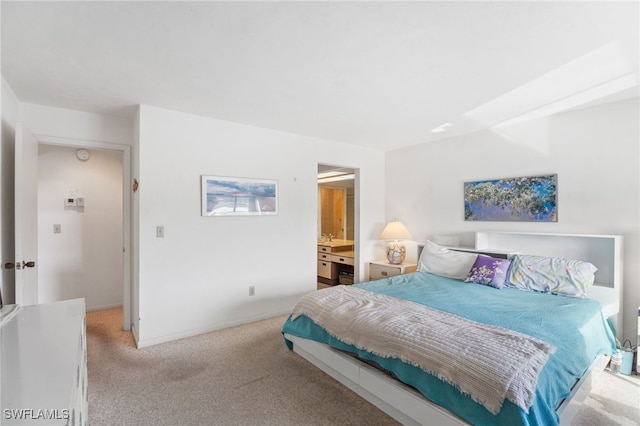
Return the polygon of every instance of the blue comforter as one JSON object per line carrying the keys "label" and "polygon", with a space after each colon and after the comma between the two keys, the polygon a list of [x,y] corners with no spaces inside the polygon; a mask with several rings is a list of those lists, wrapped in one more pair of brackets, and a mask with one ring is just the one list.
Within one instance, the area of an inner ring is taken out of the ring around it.
{"label": "blue comforter", "polygon": [[482,406],[461,393],[454,387],[415,367],[393,358],[382,358],[344,343],[333,337],[307,317],[302,316],[293,321],[288,318],[281,332],[329,344],[336,348],[354,353],[363,359],[374,361],[383,368],[392,372],[399,379],[417,389],[433,402],[444,407],[472,424],[483,425],[518,425],[545,426],[558,424],[559,419],[555,411],[558,404],[569,395],[571,386],[586,370],[599,354],[612,354],[615,350],[615,339],[598,302],[590,299],[579,299],[507,288],[499,289],[442,277],[424,272],[417,272],[357,285],[360,289],[409,300],[476,321],[514,330],[540,339],[555,346],[557,350],[549,359],[539,377],[535,401],[528,413],[506,400],[499,415],[494,416]]}

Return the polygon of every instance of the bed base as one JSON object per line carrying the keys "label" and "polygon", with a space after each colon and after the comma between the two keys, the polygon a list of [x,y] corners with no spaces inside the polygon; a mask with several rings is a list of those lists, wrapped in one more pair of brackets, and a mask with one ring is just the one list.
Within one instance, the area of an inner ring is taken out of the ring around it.
{"label": "bed base", "polygon": [[[285,333],[285,338],[293,343],[293,350],[298,354],[384,412],[404,425],[436,425],[440,426],[469,425],[469,423],[430,401],[417,391],[375,368],[325,344]],[[593,384],[608,362],[609,356],[601,356],[592,364],[583,377],[576,382],[569,397],[561,403],[557,410],[561,425],[569,425],[583,402],[589,393]]]}
{"label": "bed base", "polygon": [[571,421],[580,408],[584,401],[590,393],[593,386],[609,362],[611,356],[605,355],[600,355],[593,362],[582,377],[576,381],[568,398],[563,401],[556,410],[560,418],[560,425],[569,425]]}

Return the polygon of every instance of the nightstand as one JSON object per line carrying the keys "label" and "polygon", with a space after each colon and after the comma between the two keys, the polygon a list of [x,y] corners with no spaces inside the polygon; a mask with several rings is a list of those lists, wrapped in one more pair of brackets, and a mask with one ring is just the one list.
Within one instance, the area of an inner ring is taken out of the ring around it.
{"label": "nightstand", "polygon": [[386,261],[378,261],[374,262],[369,262],[369,279],[370,281],[413,272],[415,272],[417,268],[416,264],[409,263],[405,263],[398,265],[391,264]]}

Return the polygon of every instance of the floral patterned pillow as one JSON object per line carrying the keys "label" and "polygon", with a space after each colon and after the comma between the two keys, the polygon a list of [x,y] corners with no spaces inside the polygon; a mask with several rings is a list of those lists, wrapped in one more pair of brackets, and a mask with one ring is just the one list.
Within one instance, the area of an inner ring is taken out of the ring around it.
{"label": "floral patterned pillow", "polygon": [[506,286],[527,290],[550,293],[567,296],[582,298],[586,296],[586,289],[594,283],[596,268],[593,264],[584,261],[528,255],[513,255],[512,264],[506,282]]}
{"label": "floral patterned pillow", "polygon": [[488,285],[499,289],[503,287],[511,261],[507,259],[494,258],[489,256],[480,254],[477,258],[468,275],[464,281]]}

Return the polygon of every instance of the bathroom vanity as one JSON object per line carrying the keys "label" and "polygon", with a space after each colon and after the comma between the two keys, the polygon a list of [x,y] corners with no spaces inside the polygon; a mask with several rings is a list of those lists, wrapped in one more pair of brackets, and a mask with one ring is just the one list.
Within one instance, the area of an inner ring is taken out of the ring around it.
{"label": "bathroom vanity", "polygon": [[354,262],[354,240],[334,239],[330,241],[319,241],[317,245],[318,257],[318,282],[331,285],[342,284],[353,284]]}

